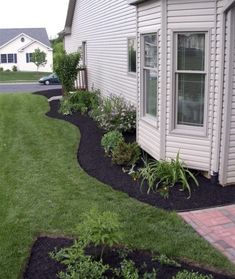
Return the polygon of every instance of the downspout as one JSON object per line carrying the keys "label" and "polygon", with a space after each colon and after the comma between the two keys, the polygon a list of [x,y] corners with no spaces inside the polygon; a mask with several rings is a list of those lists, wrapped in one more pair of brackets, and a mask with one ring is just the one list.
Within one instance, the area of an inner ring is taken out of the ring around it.
{"label": "downspout", "polygon": [[[218,105],[216,123],[217,123],[214,137],[215,139],[214,150],[215,154],[214,158],[215,158],[212,164],[211,182],[214,184],[218,183],[219,170],[220,164],[220,157],[221,141],[222,121],[223,99],[224,76],[224,70],[225,48],[225,36],[226,28],[225,15],[224,11],[221,15],[222,19],[221,20],[221,26],[220,45],[221,45],[220,49],[222,54],[221,57],[221,69],[219,79],[218,101]],[[216,29],[215,31],[215,49],[216,47]]]}
{"label": "downspout", "polygon": [[211,179],[212,183],[217,183],[218,181],[219,172],[220,164],[221,146],[222,134],[221,136],[222,126],[222,120],[223,100],[224,80],[225,68],[224,70],[225,62],[225,49],[226,21],[226,17],[227,13],[231,10],[235,3],[235,0],[233,0],[229,2],[229,3],[224,9],[221,14],[222,19],[221,20],[222,24],[221,29],[221,51],[222,55],[221,60],[221,70],[219,82],[219,90],[218,107],[217,128],[215,135],[215,161],[213,165],[212,163],[212,170]]}
{"label": "downspout", "polygon": [[161,0],[161,112],[160,133],[160,157],[161,159],[165,159],[166,153],[166,101],[167,87],[166,89],[167,75],[166,70],[167,64],[167,0]]}

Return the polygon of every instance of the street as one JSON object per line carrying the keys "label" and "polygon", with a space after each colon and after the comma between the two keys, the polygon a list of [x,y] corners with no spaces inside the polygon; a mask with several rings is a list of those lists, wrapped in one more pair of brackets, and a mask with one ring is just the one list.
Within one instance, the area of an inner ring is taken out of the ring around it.
{"label": "street", "polygon": [[0,83],[0,93],[7,93],[26,92],[34,92],[47,90],[54,89],[60,89],[61,87],[61,85],[44,85],[37,83]]}

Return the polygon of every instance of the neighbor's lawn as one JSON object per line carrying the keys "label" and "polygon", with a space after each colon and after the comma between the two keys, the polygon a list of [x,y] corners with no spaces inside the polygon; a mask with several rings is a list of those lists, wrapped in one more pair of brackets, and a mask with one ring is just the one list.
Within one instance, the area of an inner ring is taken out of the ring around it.
{"label": "neighbor's lawn", "polygon": [[118,192],[90,177],[77,165],[76,154],[80,134],[77,128],[65,122],[48,118],[44,114],[48,109],[48,104],[45,98],[28,94],[9,94],[0,96],[0,185],[0,278],[8,279],[17,279],[29,255],[31,245],[39,233],[52,233],[76,236],[76,226],[81,220],[82,213],[96,207],[100,210],[110,210],[120,214],[124,227],[124,242],[140,248],[151,249],[175,257],[185,258],[229,271],[235,272],[235,268],[221,255],[202,239],[174,213],[170,213],[152,207],[130,198],[124,193]]}
{"label": "neighbor's lawn", "polygon": [[0,82],[10,82],[10,83],[14,82],[31,81],[38,81],[38,79],[45,75],[47,75],[50,73],[40,72],[25,72],[21,71],[15,72],[9,72],[3,71],[5,72],[0,72]]}

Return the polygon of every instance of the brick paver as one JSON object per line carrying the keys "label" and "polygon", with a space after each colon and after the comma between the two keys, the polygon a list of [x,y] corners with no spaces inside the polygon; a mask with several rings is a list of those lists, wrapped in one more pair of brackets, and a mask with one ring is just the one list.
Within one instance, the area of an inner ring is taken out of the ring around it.
{"label": "brick paver", "polygon": [[187,212],[179,213],[180,216],[189,224],[204,238],[231,260],[235,265],[235,204],[233,205],[207,209]]}

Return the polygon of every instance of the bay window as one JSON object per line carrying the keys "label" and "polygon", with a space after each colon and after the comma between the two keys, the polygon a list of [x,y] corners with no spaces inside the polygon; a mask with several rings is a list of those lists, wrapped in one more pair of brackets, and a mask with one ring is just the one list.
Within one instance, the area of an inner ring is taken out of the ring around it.
{"label": "bay window", "polygon": [[176,118],[175,125],[179,127],[180,126],[185,125],[193,127],[204,127],[205,118],[205,93],[207,73],[206,70],[206,44],[207,38],[206,32],[175,32],[176,53],[175,82],[176,80],[175,93],[175,113],[176,111],[175,118]]}

